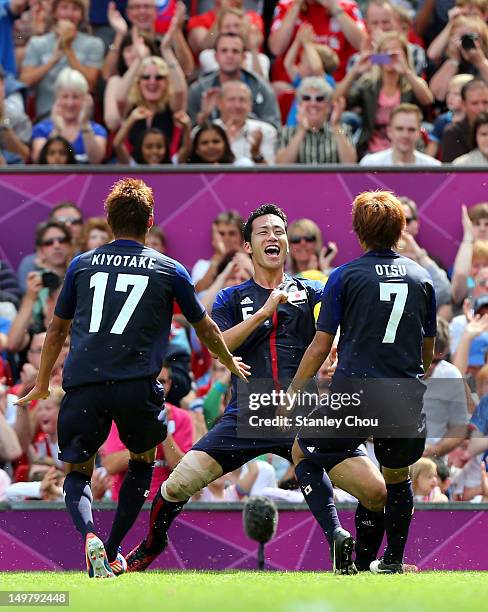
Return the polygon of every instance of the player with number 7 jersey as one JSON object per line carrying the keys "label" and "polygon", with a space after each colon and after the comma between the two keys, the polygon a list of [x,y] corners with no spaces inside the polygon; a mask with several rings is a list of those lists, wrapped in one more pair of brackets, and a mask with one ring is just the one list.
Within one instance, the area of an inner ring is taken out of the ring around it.
{"label": "player with number 7 jersey", "polygon": [[[431,364],[436,332],[436,304],[433,283],[427,271],[415,262],[395,252],[405,226],[405,218],[401,202],[390,192],[377,191],[361,193],[353,202],[353,227],[364,253],[361,257],[343,265],[333,271],[324,290],[315,337],[303,357],[288,391],[290,397],[299,392],[316,372],[329,353],[339,328],[338,364],[332,380],[331,393],[337,395],[339,406],[333,413],[340,426],[318,438],[300,432],[294,445],[293,456],[297,474],[307,471],[312,472],[314,463],[322,464],[320,456],[355,448],[369,437],[373,437],[376,457],[381,465],[387,489],[385,516],[387,546],[383,558],[372,561],[370,568],[375,573],[403,573],[403,556],[413,508],[413,497],[408,467],[421,457],[425,447],[425,420],[423,414],[423,395],[426,387],[420,380]],[[326,493],[322,483],[317,479],[306,499],[318,521],[325,510],[321,501]],[[346,399],[356,395],[358,402],[354,407]]]}
{"label": "player with number 7 jersey", "polygon": [[[239,378],[246,380],[250,368],[230,353],[218,327],[208,315],[196,295],[189,275],[180,263],[145,246],[146,232],[154,223],[152,190],[141,180],[124,179],[115,184],[105,203],[107,219],[115,238],[113,242],[75,257],[68,269],[43,346],[38,376],[33,390],[17,403],[23,404],[49,396],[50,374],[71,327],[70,350],[63,369],[63,387],[65,391],[58,418],[59,457],[65,464],[68,473],[64,483],[65,502],[74,524],[84,538],[87,568],[90,577],[109,578],[124,572],[127,566],[119,550],[120,544],[135,520],[149,492],[156,449],[166,436],[163,386],[157,381],[167,348],[175,300],[203,343]],[[96,453],[108,436],[113,420],[116,424],[120,437],[130,453],[129,465],[120,490],[118,507],[110,535],[105,544],[96,536],[91,509],[92,498],[90,484]]]}

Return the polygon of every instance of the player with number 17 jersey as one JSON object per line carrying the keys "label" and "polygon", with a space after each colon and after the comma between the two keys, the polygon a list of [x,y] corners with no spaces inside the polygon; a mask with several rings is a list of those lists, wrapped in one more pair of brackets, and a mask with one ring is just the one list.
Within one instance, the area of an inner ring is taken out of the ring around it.
{"label": "player with number 17 jersey", "polygon": [[65,389],[87,384],[145,378],[158,378],[167,348],[175,297],[186,319],[193,323],[203,318],[205,311],[195,296],[191,280],[183,265],[136,241],[119,239],[75,258],[68,269],[63,288],[56,306],[55,315],[65,319],[73,319],[70,351],[64,367],[63,385]]}

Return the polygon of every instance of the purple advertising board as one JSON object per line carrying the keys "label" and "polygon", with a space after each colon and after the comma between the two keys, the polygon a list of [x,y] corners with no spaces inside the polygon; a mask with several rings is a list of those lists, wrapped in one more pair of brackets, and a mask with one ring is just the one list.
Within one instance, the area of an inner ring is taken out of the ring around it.
{"label": "purple advertising board", "polygon": [[[227,172],[147,171],[130,174],[144,179],[154,190],[156,203],[155,212],[156,222],[167,232],[169,253],[190,268],[197,259],[211,256],[210,221],[223,210],[235,209],[244,216],[263,202],[275,202],[283,208],[291,221],[304,217],[314,219],[322,229],[325,241],[334,240],[339,246],[337,265],[359,255],[359,247],[351,230],[350,213],[352,200],[361,190],[388,189],[413,199],[419,207],[420,230],[419,242],[447,265],[451,265],[461,236],[461,204],[470,205],[487,200],[487,174],[483,172],[410,171],[365,173],[359,169],[354,171],[309,171],[305,169],[294,171]],[[77,203],[87,217],[103,215],[103,201],[115,181],[125,175],[105,169],[100,173],[81,172],[65,174],[0,172],[0,258],[6,259],[15,269],[25,254],[34,252],[34,227],[48,216],[50,208],[62,201],[71,200]]]}
{"label": "purple advertising board", "polygon": [[[257,544],[245,536],[242,519],[242,504],[229,504],[217,510],[201,504],[197,504],[181,514],[170,530],[170,545],[151,567],[162,569],[194,569],[207,570],[256,569]],[[406,550],[406,562],[417,564],[421,570],[488,570],[488,513],[485,505],[481,508],[464,504],[461,510],[445,504],[444,509],[416,509]],[[65,510],[32,509],[0,511],[0,571],[82,570],[84,566],[82,542]],[[277,533],[270,543],[266,545],[266,561],[268,569],[320,571],[331,568],[327,545],[320,527],[306,508],[292,509],[280,508]],[[127,552],[145,536],[149,511],[144,510],[124,542],[123,550]],[[113,509],[94,513],[97,532],[103,536],[107,535],[114,516]],[[354,509],[340,510],[340,517],[344,527],[354,533]]]}

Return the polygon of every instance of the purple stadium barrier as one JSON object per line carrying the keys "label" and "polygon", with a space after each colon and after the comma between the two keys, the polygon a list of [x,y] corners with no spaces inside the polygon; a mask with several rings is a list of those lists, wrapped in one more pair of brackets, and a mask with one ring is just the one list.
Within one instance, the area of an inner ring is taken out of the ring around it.
{"label": "purple stadium barrier", "polygon": [[[422,245],[448,265],[452,263],[461,234],[461,204],[472,204],[487,200],[485,172],[381,172],[370,174],[359,171],[313,171],[215,172],[159,171],[155,172],[144,171],[130,174],[144,179],[153,187],[156,198],[156,222],[167,231],[170,254],[190,267],[198,258],[210,256],[210,220],[222,211],[233,207],[244,215],[263,202],[275,202],[284,208],[291,221],[301,217],[310,217],[317,221],[323,232],[325,241],[334,240],[340,245],[338,264],[358,255],[359,248],[350,226],[350,208],[353,197],[363,190],[385,188],[410,197],[418,203],[421,221],[420,240]],[[16,268],[22,256],[33,251],[34,227],[45,218],[53,205],[64,200],[72,200],[80,205],[86,216],[103,216],[103,202],[112,184],[124,174],[117,174],[109,166],[100,173],[88,173],[84,169],[74,174],[24,173],[0,172],[0,258],[5,258]]]}
{"label": "purple stadium barrier", "polygon": [[[241,504],[195,504],[182,514],[170,530],[170,545],[154,564],[153,568],[168,569],[192,569],[211,570],[256,569],[257,544],[247,538],[243,530]],[[414,516],[405,559],[425,570],[488,570],[488,520],[487,505],[473,506],[462,504],[462,509],[446,506],[442,509],[417,509]],[[74,528],[66,511],[40,509],[43,505],[33,502],[34,510],[8,510],[0,513],[0,571],[80,570],[84,568],[81,538]],[[269,569],[321,571],[330,568],[328,549],[320,529],[307,509],[286,508],[279,510],[279,524],[276,536],[266,547],[266,562]],[[123,544],[126,552],[144,537],[149,513],[145,509]],[[107,534],[114,515],[114,510],[95,512],[95,523],[100,534]],[[350,509],[339,512],[344,527],[354,532],[354,511]]]}

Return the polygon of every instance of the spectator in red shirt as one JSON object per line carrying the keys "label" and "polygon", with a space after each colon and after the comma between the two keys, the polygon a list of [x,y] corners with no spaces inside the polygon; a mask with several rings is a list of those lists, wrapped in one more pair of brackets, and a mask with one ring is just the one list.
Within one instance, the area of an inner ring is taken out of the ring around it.
{"label": "spectator in red shirt", "polygon": [[[172,470],[192,446],[194,437],[193,421],[191,415],[188,411],[166,403],[167,437],[157,448],[154,470],[148,499],[152,500],[161,485],[169,476]],[[109,436],[102,450],[103,456],[103,465],[112,477],[112,500],[117,502],[119,493],[129,462],[129,452],[120,440],[115,423],[113,423]],[[171,386],[171,370],[165,366],[161,370],[158,380],[163,384],[166,397]]]}
{"label": "spectator in red shirt", "polygon": [[[202,50],[214,47],[217,36],[220,19],[220,13],[226,11],[229,7],[242,8],[243,3],[242,0],[230,0],[224,1],[220,0],[216,0],[214,9],[193,17],[188,21],[188,39],[190,46],[197,56]],[[246,14],[250,24],[255,24],[264,35],[264,29],[262,17],[257,13],[249,10]]]}
{"label": "spectator in red shirt", "polygon": [[353,53],[361,48],[365,35],[365,26],[359,8],[354,0],[280,0],[276,8],[268,44],[270,50],[277,58],[273,71],[273,81],[282,83],[275,86],[279,92],[285,87],[282,82],[285,81],[288,88],[288,78],[281,59],[292,42],[300,26],[305,23],[309,23],[313,26],[315,34],[314,42],[327,45],[336,52],[340,59],[340,64],[333,76],[338,81],[343,78],[348,59]]}

